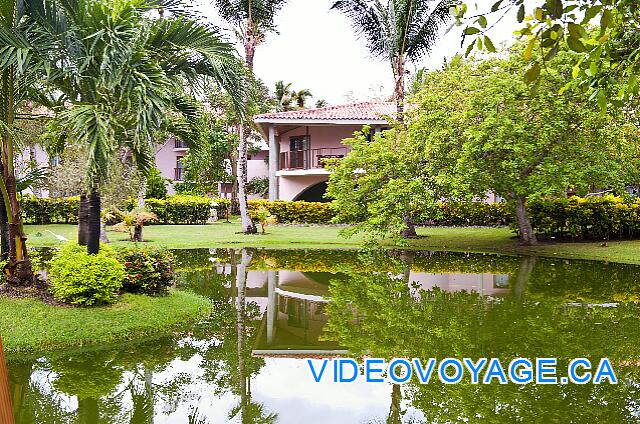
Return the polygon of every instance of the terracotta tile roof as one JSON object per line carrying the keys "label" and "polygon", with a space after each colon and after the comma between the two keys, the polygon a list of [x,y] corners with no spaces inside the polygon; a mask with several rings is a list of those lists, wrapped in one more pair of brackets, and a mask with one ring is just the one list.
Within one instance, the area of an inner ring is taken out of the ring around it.
{"label": "terracotta tile roof", "polygon": [[254,120],[259,120],[264,121],[272,119],[276,119],[281,120],[285,119],[298,120],[379,120],[384,119],[384,116],[391,116],[395,114],[395,104],[391,102],[362,102],[358,103],[324,107],[320,108],[306,109],[282,112],[268,113],[254,116]]}

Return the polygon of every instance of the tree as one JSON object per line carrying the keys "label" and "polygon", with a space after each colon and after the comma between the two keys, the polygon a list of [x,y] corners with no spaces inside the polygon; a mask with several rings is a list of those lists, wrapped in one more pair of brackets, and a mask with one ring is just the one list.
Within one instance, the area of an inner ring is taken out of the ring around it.
{"label": "tree", "polygon": [[200,194],[215,193],[217,189],[217,182],[228,182],[232,180],[228,159],[237,146],[237,136],[228,132],[225,128],[222,120],[217,118],[213,114],[205,113],[199,120],[197,126],[198,130],[195,135],[195,139],[188,140],[189,151],[182,161],[184,169],[184,180],[181,184],[193,192]]}
{"label": "tree", "polygon": [[[640,66],[637,53],[640,42],[640,4],[635,0],[542,0],[527,2],[523,0],[498,0],[493,3],[490,10],[474,12],[464,3],[457,8],[457,23],[465,26],[463,38],[472,37],[467,49],[467,55],[474,49],[496,51],[490,37],[491,29],[495,23],[509,14],[514,14],[521,26],[518,32],[527,42],[527,48],[522,51],[523,62],[527,65],[524,69],[525,78],[530,82],[537,80],[545,63],[553,58],[562,49],[567,48],[577,53],[574,59],[572,73],[567,79],[567,85],[586,91],[591,100],[596,100],[601,108],[605,109],[610,105],[621,107],[638,95],[640,88],[637,77]],[[533,51],[539,51],[540,55],[534,56]]]}
{"label": "tree", "polygon": [[[341,11],[352,21],[352,25],[358,36],[364,39],[371,54],[389,61],[395,78],[394,97],[397,109],[396,119],[400,122],[404,122],[404,106],[406,62],[415,62],[421,59],[432,50],[444,25],[452,19],[450,9],[458,4],[458,0],[387,0],[385,5],[379,0],[339,0],[334,3],[332,8]],[[406,227],[401,233],[406,237],[417,237],[414,226],[408,214],[404,217]]]}
{"label": "tree", "polygon": [[[308,89],[294,90],[292,87],[292,83],[286,83],[282,80],[275,82],[275,91],[276,111],[289,111],[306,108],[306,102],[309,97],[312,97],[312,93]],[[317,104],[327,104],[323,100],[319,100],[316,105],[316,107],[322,107]]]}
{"label": "tree", "polygon": [[411,215],[413,211],[423,209],[434,202],[437,188],[423,169],[424,156],[422,144],[410,140],[404,126],[398,126],[394,129],[376,133],[370,142],[370,128],[366,127],[352,138],[342,141],[352,150],[346,157],[328,164],[328,168],[331,172],[328,182],[327,197],[334,199],[332,205],[339,221],[355,224],[342,232],[347,236],[360,232],[368,233],[370,243],[379,240],[389,235],[394,236],[401,235],[407,228],[406,217]]}
{"label": "tree", "polygon": [[289,111],[295,109],[294,102],[294,92],[292,88],[292,83],[285,83],[281,80],[275,83],[275,93],[276,107],[277,111]]}
{"label": "tree", "polygon": [[[101,200],[100,192],[108,180],[109,170],[118,152],[124,148],[143,175],[153,168],[155,149],[155,132],[168,123],[173,112],[191,116],[196,112],[189,101],[180,95],[185,82],[196,88],[202,87],[205,77],[209,77],[227,91],[241,110],[243,73],[232,46],[222,41],[216,28],[201,23],[173,3],[120,0],[108,3],[100,0],[79,0],[61,3],[46,13],[36,10],[33,16],[43,30],[42,36],[58,40],[58,47],[48,58],[50,67],[54,67],[49,82],[62,94],[67,106],[58,109],[57,120],[66,131],[67,139],[88,147],[86,185],[89,196],[87,249],[89,253],[98,253],[99,247]],[[152,17],[148,12],[159,5],[175,11],[171,16]],[[78,13],[80,9],[91,13]]]}
{"label": "tree", "polygon": [[304,109],[306,106],[306,102],[307,98],[312,97],[312,93],[307,89],[303,89],[296,92],[295,93],[295,100],[297,105],[299,109]]}
{"label": "tree", "polygon": [[[214,0],[222,18],[236,29],[239,40],[243,43],[245,52],[245,60],[249,73],[246,86],[252,85],[254,65],[254,57],[257,46],[263,42],[265,35],[269,32],[274,32],[276,28],[274,20],[277,13],[287,1],[285,0]],[[244,234],[254,234],[258,231],[248,212],[246,184],[247,180],[247,134],[249,130],[249,125],[243,121],[240,126],[239,155],[238,161],[239,169],[238,181],[240,209],[243,229]]]}
{"label": "tree", "polygon": [[569,52],[561,52],[547,64],[547,71],[541,76],[534,91],[523,80],[512,77],[522,70],[520,45],[515,47],[507,59],[493,59],[480,62],[466,62],[459,59],[443,70],[428,75],[420,92],[414,97],[415,107],[411,109],[409,131],[411,140],[423,146],[425,158],[424,171],[431,175],[449,199],[483,199],[489,190],[515,203],[518,228],[523,244],[534,244],[536,240],[526,211],[526,199],[532,196],[564,196],[569,189],[583,194],[592,188],[623,188],[640,180],[637,141],[638,131],[619,110],[604,114],[582,96],[568,91],[558,94],[570,72],[574,55]]}
{"label": "tree", "polygon": [[[3,270],[7,276],[7,281],[11,283],[30,283],[33,279],[33,273],[26,246],[26,236],[23,230],[20,205],[17,198],[16,175],[14,159],[16,151],[15,133],[16,113],[20,103],[33,95],[33,82],[37,77],[43,63],[36,54],[31,54],[26,46],[36,38],[39,30],[30,24],[27,12],[34,7],[42,7],[42,1],[4,1],[0,10],[0,40],[3,46],[0,56],[0,134],[1,138],[0,159],[0,192],[2,199],[1,206],[5,209],[0,215],[0,223],[9,227],[3,233],[8,236],[9,258]],[[44,51],[51,47],[50,39],[39,40],[38,51]]]}

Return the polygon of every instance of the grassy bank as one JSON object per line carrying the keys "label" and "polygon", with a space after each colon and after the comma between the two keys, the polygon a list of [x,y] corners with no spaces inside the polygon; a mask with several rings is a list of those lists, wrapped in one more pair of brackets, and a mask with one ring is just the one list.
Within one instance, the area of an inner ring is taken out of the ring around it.
{"label": "grassy bank", "polygon": [[13,299],[0,297],[0,333],[3,339],[6,354],[40,351],[91,344],[111,343],[164,333],[196,321],[210,310],[210,301],[200,296],[182,291],[174,291],[167,297],[152,297],[141,295],[124,294],[116,305],[104,307],[88,308],[63,307],[47,305],[36,299]]}
{"label": "grassy bank", "polygon": [[[242,235],[239,223],[218,223],[203,226],[193,225],[168,226],[162,225],[145,227],[144,234],[147,244],[169,248],[196,248],[245,246],[279,248],[359,248],[363,240],[360,236],[347,239],[339,236],[339,228],[331,226],[284,226],[268,227],[268,235]],[[516,254],[534,254],[542,256],[587,259],[640,264],[640,240],[626,241],[610,241],[607,247],[601,246],[601,242],[555,243],[543,243],[534,247],[521,247],[508,228],[419,228],[418,233],[426,237],[410,241],[409,248],[418,249],[481,252]],[[32,225],[26,227],[30,246],[57,246],[61,244],[48,230],[72,240],[77,238],[77,227],[72,225],[50,225],[42,226]],[[109,237],[115,246],[130,246],[126,234],[109,232]]]}

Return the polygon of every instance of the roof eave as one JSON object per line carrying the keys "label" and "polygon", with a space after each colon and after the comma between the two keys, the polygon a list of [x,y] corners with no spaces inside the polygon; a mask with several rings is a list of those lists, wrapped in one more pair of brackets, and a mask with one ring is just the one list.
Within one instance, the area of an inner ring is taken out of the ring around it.
{"label": "roof eave", "polygon": [[384,119],[310,119],[272,118],[255,118],[254,121],[257,124],[285,124],[298,125],[302,124],[307,125],[384,125],[388,124],[388,121]]}

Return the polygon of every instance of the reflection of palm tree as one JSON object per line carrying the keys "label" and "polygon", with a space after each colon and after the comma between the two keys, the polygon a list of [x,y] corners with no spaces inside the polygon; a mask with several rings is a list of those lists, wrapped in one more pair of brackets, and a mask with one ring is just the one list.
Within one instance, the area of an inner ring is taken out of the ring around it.
{"label": "reflection of palm tree", "polygon": [[246,287],[247,271],[253,256],[253,252],[249,249],[243,248],[241,255],[241,260],[236,269],[237,303],[237,312],[236,316],[238,371],[239,374],[238,383],[240,394],[240,404],[230,412],[230,418],[240,413],[241,423],[262,423],[266,424],[275,422],[277,414],[271,413],[267,413],[264,409],[263,405],[252,402],[251,398],[250,379],[250,373],[247,373],[245,359],[245,345],[247,336],[246,327]]}

